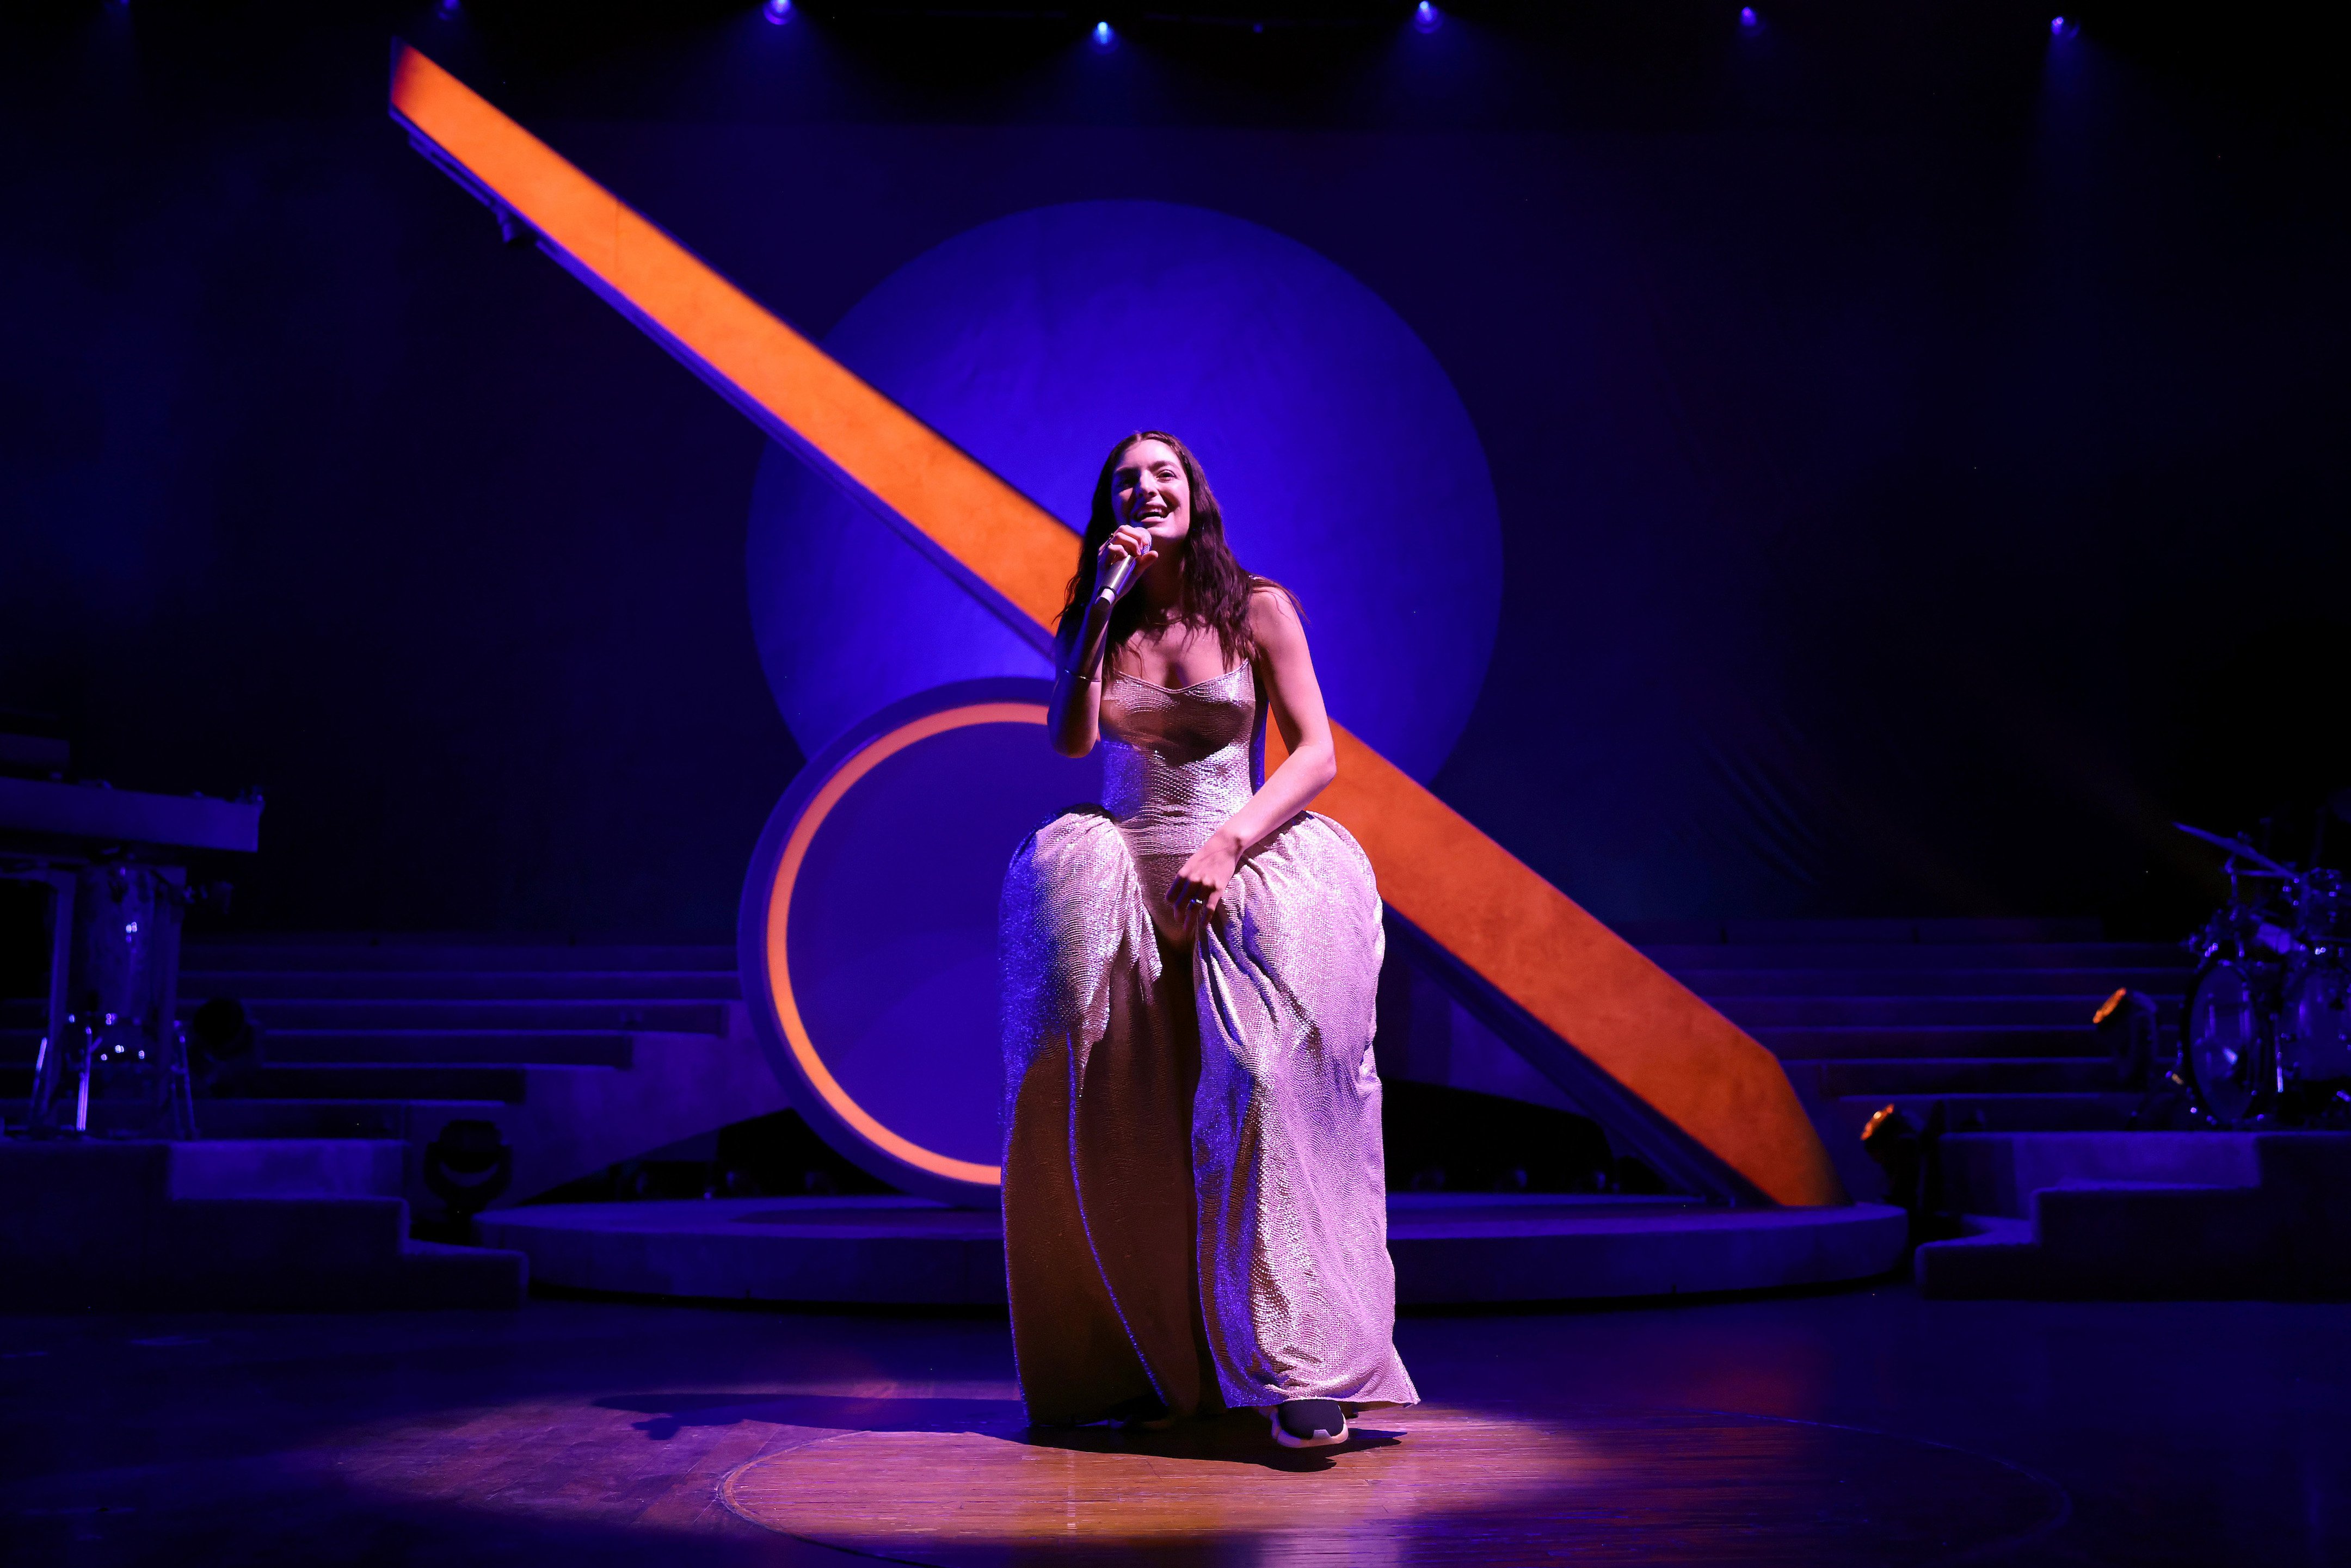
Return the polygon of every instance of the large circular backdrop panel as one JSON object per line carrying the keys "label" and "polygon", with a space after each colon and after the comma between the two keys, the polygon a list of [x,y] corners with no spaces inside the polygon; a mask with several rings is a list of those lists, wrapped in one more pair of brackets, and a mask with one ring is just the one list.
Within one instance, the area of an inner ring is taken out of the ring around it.
{"label": "large circular backdrop panel", "polygon": [[[1425,783],[1450,753],[1480,689],[1495,637],[1501,564],[1497,509],[1484,454],[1460,399],[1433,356],[1399,316],[1346,271],[1309,248],[1253,223],[1203,209],[1155,202],[1089,202],[1022,212],[959,234],[904,265],[853,307],[823,341],[841,360],[1073,527],[1081,527],[1097,471],[1113,440],[1136,428],[1168,428],[1195,447],[1224,508],[1229,538],[1245,566],[1289,584],[1303,599],[1319,671],[1332,715]],[[988,675],[1049,675],[1045,659],[925,559],[893,530],[781,448],[770,448],[758,475],[747,545],[751,608],[763,665],[794,736],[811,753],[883,705],[944,682]]]}
{"label": "large circular backdrop panel", "polygon": [[739,921],[739,961],[755,1030],[794,1103],[821,1137],[871,1173],[903,1189],[959,1203],[993,1203],[998,1191],[1003,1089],[996,933],[1000,881],[1016,849],[1036,827],[1069,805],[1100,799],[1100,756],[1075,763],[1051,752],[1043,728],[1049,683],[1024,677],[953,683],[892,705],[851,728],[805,767],[771,816],[747,873]]}

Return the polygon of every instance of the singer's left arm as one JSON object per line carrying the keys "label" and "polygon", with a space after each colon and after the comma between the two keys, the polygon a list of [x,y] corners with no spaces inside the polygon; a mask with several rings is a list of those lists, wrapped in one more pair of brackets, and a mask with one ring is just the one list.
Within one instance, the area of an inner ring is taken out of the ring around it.
{"label": "singer's left arm", "polygon": [[1182,867],[1170,888],[1169,902],[1180,913],[1196,895],[1203,914],[1216,910],[1241,856],[1306,807],[1336,776],[1336,755],[1331,728],[1297,607],[1285,592],[1266,587],[1252,594],[1249,626],[1258,646],[1257,664],[1270,700],[1270,716],[1290,750],[1288,757],[1242,807],[1231,816]]}

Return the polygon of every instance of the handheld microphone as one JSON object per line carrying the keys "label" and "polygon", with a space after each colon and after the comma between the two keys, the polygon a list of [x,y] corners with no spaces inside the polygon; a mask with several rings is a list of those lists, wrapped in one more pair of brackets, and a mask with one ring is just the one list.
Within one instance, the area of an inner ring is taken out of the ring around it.
{"label": "handheld microphone", "polygon": [[1085,673],[1084,678],[1090,680],[1100,667],[1106,646],[1110,625],[1109,611],[1132,577],[1138,564],[1135,557],[1121,555],[1107,573],[1098,580],[1097,589],[1088,618],[1092,629],[1075,669]]}
{"label": "handheld microphone", "polygon": [[1097,604],[1108,605],[1113,603],[1124,589],[1137,565],[1136,558],[1122,555],[1113,564],[1107,576],[1099,582],[1096,597]]}

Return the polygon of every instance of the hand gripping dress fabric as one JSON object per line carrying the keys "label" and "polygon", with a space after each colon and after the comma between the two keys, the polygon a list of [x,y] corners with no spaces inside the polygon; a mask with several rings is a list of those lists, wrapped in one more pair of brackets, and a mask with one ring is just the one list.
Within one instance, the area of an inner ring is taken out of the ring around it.
{"label": "hand gripping dress fabric", "polygon": [[1006,875],[1001,910],[1008,1134],[1003,1180],[1008,1282],[1019,1382],[1032,1420],[1075,1423],[1161,1403],[1175,1414],[1319,1397],[1368,1405],[1416,1403],[1416,1391],[1393,1346],[1394,1273],[1386,1248],[1380,1084],[1373,1059],[1375,992],[1384,943],[1377,887],[1368,860],[1343,826],[1309,812],[1291,818],[1243,857],[1218,911],[1187,946],[1165,897],[1180,867],[1253,793],[1254,672],[1247,666],[1179,691],[1114,675],[1101,696],[1106,799],[1052,819],[1021,846]]}

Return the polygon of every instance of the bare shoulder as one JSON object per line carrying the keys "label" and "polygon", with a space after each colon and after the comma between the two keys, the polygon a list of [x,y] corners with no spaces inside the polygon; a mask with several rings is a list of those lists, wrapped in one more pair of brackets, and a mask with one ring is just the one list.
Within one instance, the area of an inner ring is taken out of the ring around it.
{"label": "bare shoulder", "polygon": [[1304,639],[1303,623],[1296,602],[1287,590],[1272,583],[1259,582],[1251,590],[1248,611],[1250,634],[1259,646],[1270,651],[1291,646],[1302,645]]}

